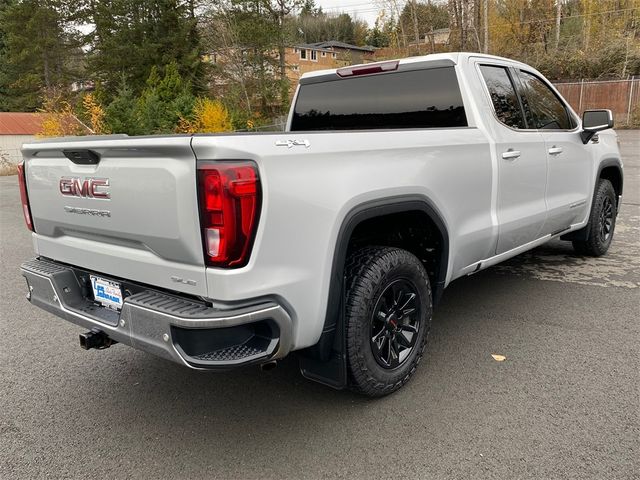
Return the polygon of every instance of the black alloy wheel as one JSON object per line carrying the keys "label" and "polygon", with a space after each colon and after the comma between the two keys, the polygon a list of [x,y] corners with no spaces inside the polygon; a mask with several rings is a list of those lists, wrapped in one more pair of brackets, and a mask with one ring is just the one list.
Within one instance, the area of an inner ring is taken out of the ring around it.
{"label": "black alloy wheel", "polygon": [[612,233],[613,227],[613,214],[614,210],[613,203],[610,197],[604,197],[602,208],[600,212],[599,221],[598,227],[599,231],[600,240],[604,243],[608,241]]}
{"label": "black alloy wheel", "polygon": [[371,326],[371,336],[370,340],[372,351],[377,362],[384,368],[391,369],[399,367],[406,361],[414,347],[420,328],[420,309],[419,292],[413,283],[406,279],[398,279],[389,284],[379,297],[373,310]]}

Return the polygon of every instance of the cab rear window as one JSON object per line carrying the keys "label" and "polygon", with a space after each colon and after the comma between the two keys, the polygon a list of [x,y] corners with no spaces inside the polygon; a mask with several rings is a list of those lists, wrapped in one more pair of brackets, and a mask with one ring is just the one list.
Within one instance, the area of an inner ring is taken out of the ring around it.
{"label": "cab rear window", "polygon": [[291,131],[384,129],[464,127],[468,124],[454,67],[443,67],[412,71],[388,73],[342,79],[312,84],[304,84],[300,88],[294,110],[291,127]]}

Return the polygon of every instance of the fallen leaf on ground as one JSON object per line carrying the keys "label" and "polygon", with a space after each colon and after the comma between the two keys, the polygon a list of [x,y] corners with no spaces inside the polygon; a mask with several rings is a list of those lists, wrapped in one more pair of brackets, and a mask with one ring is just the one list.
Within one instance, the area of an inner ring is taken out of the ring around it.
{"label": "fallen leaf on ground", "polygon": [[495,354],[491,354],[491,355],[495,361],[502,362],[506,360],[506,357],[502,355]]}

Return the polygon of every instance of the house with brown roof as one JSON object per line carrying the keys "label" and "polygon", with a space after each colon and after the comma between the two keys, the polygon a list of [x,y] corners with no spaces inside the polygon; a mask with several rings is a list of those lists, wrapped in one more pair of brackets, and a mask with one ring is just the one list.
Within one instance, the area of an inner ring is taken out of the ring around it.
{"label": "house with brown roof", "polygon": [[[338,68],[350,65],[373,61],[376,48],[368,46],[358,46],[331,40],[322,42],[297,44],[285,47],[285,53],[286,75],[290,82],[292,95],[295,90],[297,83],[302,74],[319,70]],[[233,68],[229,69],[227,66],[250,54],[251,50],[232,47],[210,52],[204,56],[204,60],[219,67],[223,71],[227,72],[226,76],[214,74],[213,83],[219,87],[224,87],[234,76],[227,73],[237,71]],[[272,53],[274,60],[278,60],[278,53],[274,49]],[[270,73],[276,75],[275,65]]]}
{"label": "house with brown roof", "polygon": [[[49,114],[43,113],[21,112],[0,112],[0,154],[13,163],[17,163],[21,161],[21,153],[20,151],[22,144],[36,139],[43,129],[43,123]],[[68,121],[78,125],[78,129],[87,134],[92,132],[75,117],[71,117]]]}
{"label": "house with brown roof", "polygon": [[287,67],[287,76],[291,82],[292,92],[294,91],[298,81],[302,74],[309,72],[318,70],[338,68],[355,64],[364,63],[373,59],[375,48],[367,46],[361,47],[337,41],[327,41],[307,44],[299,44],[285,48],[285,56]]}

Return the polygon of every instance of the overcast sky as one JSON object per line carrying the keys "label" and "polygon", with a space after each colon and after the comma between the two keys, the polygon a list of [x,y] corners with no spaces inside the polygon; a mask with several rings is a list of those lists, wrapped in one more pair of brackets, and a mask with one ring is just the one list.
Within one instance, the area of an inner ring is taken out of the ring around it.
{"label": "overcast sky", "polygon": [[[316,0],[316,4],[321,7],[325,13],[347,13],[355,19],[360,19],[365,20],[372,28],[378,15],[383,8],[383,5],[390,3],[390,1],[380,0]],[[81,25],[77,27],[85,34],[92,31],[94,25]],[[396,0],[399,10],[401,10],[407,0]],[[387,11],[387,16],[390,14]]]}

